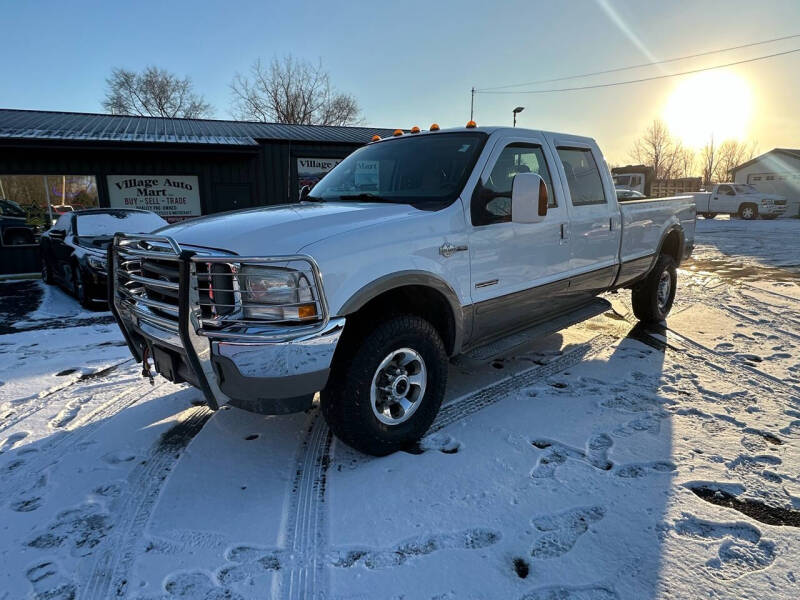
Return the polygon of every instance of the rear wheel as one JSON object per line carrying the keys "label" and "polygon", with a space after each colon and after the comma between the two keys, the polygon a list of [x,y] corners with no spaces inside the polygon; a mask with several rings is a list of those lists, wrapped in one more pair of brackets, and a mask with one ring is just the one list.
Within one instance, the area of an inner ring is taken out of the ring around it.
{"label": "rear wheel", "polygon": [[662,254],[645,280],[632,289],[632,303],[635,316],[641,321],[647,323],[658,322],[664,320],[671,309],[675,296],[677,281],[677,273],[674,259],[670,255]]}
{"label": "rear wheel", "polygon": [[420,439],[431,425],[439,410],[445,392],[447,377],[447,356],[441,338],[436,330],[428,321],[413,315],[401,315],[389,318],[376,326],[362,340],[342,340],[341,356],[337,356],[331,378],[321,396],[321,410],[332,431],[345,443],[365,453],[378,456],[385,455],[406,447]]}
{"label": "rear wheel", "polygon": [[714,219],[717,215],[717,213],[702,213],[702,216],[706,219]]}
{"label": "rear wheel", "polygon": [[740,207],[739,214],[740,218],[747,220],[753,220],[758,218],[758,209],[756,205],[749,203],[744,204]]}

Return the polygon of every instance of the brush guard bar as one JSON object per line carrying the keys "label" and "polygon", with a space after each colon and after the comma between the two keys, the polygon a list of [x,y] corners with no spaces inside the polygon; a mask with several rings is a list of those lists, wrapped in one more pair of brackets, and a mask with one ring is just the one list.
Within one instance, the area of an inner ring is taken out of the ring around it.
{"label": "brush guard bar", "polygon": [[[344,325],[344,318],[330,318],[319,268],[311,256],[246,257],[202,249],[183,248],[169,236],[118,234],[108,249],[108,295],[110,309],[122,332],[132,354],[139,362],[147,361],[148,355],[177,356],[182,375],[176,378],[169,368],[172,381],[187,381],[201,390],[209,407],[216,410],[224,402],[266,414],[292,412],[306,409],[314,392],[322,389],[327,381],[333,355]],[[313,318],[252,318],[252,309],[265,307],[259,303],[250,303],[240,284],[247,275],[243,270],[245,266],[272,267],[301,273],[317,310]],[[144,362],[144,372],[149,372],[149,365]]]}

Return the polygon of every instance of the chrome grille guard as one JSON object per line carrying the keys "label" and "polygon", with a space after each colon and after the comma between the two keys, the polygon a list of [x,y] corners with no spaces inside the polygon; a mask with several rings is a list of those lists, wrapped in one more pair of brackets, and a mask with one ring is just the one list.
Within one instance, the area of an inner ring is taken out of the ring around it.
{"label": "chrome grille guard", "polygon": [[[218,408],[217,399],[226,399],[217,384],[211,360],[211,342],[215,340],[236,340],[243,343],[280,343],[313,335],[325,329],[330,319],[319,267],[312,257],[305,255],[251,257],[182,248],[175,240],[167,236],[117,233],[108,249],[108,295],[110,308],[134,357],[140,362],[146,359],[150,341],[142,334],[141,327],[147,325],[174,337],[173,346],[180,346],[211,408]],[[246,309],[257,306],[247,302],[239,286],[243,266],[269,266],[296,270],[304,275],[317,310],[315,319],[266,319],[245,317]],[[169,272],[173,264],[176,277],[163,276],[159,279],[143,275],[142,262],[148,260],[169,265],[163,272]],[[176,303],[148,298],[147,287],[177,293]],[[212,276],[228,282],[227,287],[213,286],[210,280]],[[219,304],[214,302],[214,293],[232,301]],[[201,283],[208,283],[208,288],[202,287]]]}

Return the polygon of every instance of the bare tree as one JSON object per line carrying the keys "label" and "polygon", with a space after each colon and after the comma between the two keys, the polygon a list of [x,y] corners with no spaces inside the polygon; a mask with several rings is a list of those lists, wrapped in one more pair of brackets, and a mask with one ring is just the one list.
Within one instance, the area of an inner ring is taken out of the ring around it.
{"label": "bare tree", "polygon": [[697,160],[695,151],[687,147],[681,147],[676,153],[676,162],[674,172],[674,176],[680,178],[686,178],[695,176],[695,167]]}
{"label": "bare tree", "polygon": [[331,86],[328,73],[323,70],[321,62],[315,65],[302,59],[295,59],[290,55],[280,59],[275,58],[265,67],[259,59],[252,65],[249,77],[237,73],[230,86],[233,97],[233,111],[238,118],[265,122],[323,125],[352,125],[358,123],[360,110],[356,99],[351,95],[338,92]]}
{"label": "bare tree", "polygon": [[713,133],[701,150],[701,158],[703,173],[703,182],[707,185],[711,183],[717,169],[717,164],[719,159],[718,154],[718,149],[715,143]]}
{"label": "bare tree", "polygon": [[731,172],[737,166],[753,158],[757,152],[757,144],[754,140],[748,142],[731,139],[723,142],[718,149],[718,160],[714,172],[717,181],[729,181],[731,178]]}
{"label": "bare tree", "polygon": [[653,167],[656,179],[667,179],[673,176],[674,171],[679,163],[683,150],[681,144],[673,139],[663,121],[655,119],[642,136],[634,142],[633,148],[630,154],[633,159],[642,164]]}
{"label": "bare tree", "polygon": [[102,104],[106,111],[112,114],[150,116],[177,118],[200,118],[213,116],[213,107],[204,101],[203,97],[194,92],[190,77],[181,78],[173,74],[154,66],[150,66],[139,72],[118,68],[113,69],[111,77],[106,80],[107,86],[106,97]]}

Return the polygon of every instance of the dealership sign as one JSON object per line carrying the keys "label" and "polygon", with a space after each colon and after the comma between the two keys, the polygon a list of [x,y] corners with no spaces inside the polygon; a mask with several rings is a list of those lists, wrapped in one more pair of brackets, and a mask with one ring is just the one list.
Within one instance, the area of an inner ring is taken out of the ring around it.
{"label": "dealership sign", "polygon": [[343,160],[341,159],[300,158],[297,158],[298,191],[305,186],[312,188],[330,171]]}
{"label": "dealership sign", "polygon": [[137,208],[154,212],[170,222],[174,222],[202,215],[198,181],[198,177],[181,175],[169,176],[137,175],[109,175],[107,178],[110,204],[111,208]]}

